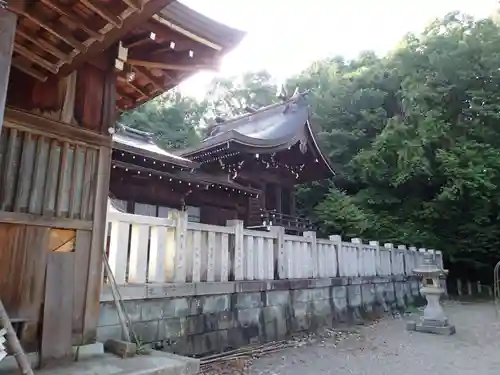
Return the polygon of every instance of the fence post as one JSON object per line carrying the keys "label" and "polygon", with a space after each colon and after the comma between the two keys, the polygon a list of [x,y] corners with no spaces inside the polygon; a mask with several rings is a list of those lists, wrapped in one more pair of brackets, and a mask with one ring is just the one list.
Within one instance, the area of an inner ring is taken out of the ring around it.
{"label": "fence post", "polygon": [[345,254],[343,249],[342,248],[342,239],[340,235],[329,235],[329,240],[334,243],[334,248],[336,249],[337,265],[337,270],[335,271],[335,275],[340,277],[346,275],[345,268]]}
{"label": "fence post", "polygon": [[416,268],[417,264],[417,248],[414,246],[410,246],[409,249],[409,253],[406,253],[411,257],[411,261],[407,270],[408,275],[413,275],[413,270]]}
{"label": "fence post", "polygon": [[186,211],[180,211],[174,210],[169,213],[169,217],[175,221],[175,232],[174,239],[175,245],[174,249],[175,253],[174,260],[174,282],[182,283],[186,282],[187,272],[187,260],[186,256],[187,248],[187,235],[188,215]]}
{"label": "fence post", "polygon": [[243,235],[244,226],[243,221],[239,220],[228,220],[226,225],[234,227],[234,236],[231,259],[232,259],[232,265],[234,280],[244,280],[244,264],[243,260],[244,240],[244,233]]}
{"label": "fence post", "polygon": [[381,260],[380,253],[379,242],[377,241],[369,241],[369,245],[375,247],[374,259],[375,269],[375,275],[381,275],[382,273]]}
{"label": "fence post", "polygon": [[276,244],[274,250],[274,263],[276,267],[274,272],[275,278],[282,279],[287,278],[285,263],[286,261],[284,247],[284,236],[285,232],[283,227],[279,227],[273,226],[270,231],[276,236]]}
{"label": "fence post", "polygon": [[398,273],[404,275],[406,274],[406,267],[405,263],[406,251],[407,249],[405,245],[398,245],[397,248],[398,268]]}
{"label": "fence post", "polygon": [[318,250],[316,238],[316,232],[312,231],[307,231],[303,233],[303,236],[309,240],[311,245],[311,250],[312,272],[312,278],[317,278],[320,276],[319,273],[319,266],[318,261],[319,257],[318,254]]}
{"label": "fence post", "polygon": [[351,243],[355,245],[356,251],[356,262],[357,268],[356,275],[353,276],[365,276],[365,268],[364,255],[362,251],[362,240],[359,238],[353,238],[352,240],[351,238]]}
{"label": "fence post", "polygon": [[395,263],[394,256],[394,245],[391,243],[386,243],[385,242],[384,247],[389,250],[389,257],[390,261],[389,264],[390,266],[389,271],[389,275],[394,275],[394,268],[395,270],[394,261]]}

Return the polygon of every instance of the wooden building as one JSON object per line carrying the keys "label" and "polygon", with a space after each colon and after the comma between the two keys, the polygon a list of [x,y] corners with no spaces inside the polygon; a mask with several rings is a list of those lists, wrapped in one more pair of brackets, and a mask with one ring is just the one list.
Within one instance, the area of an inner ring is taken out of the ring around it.
{"label": "wooden building", "polygon": [[152,216],[162,216],[170,209],[186,207],[192,219],[208,224],[223,225],[230,219],[244,220],[246,227],[265,228],[271,225],[280,225],[293,234],[311,229],[311,222],[297,215],[295,206],[294,189],[296,185],[331,177],[333,173],[332,167],[321,151],[312,131],[308,104],[304,94],[298,94],[284,102],[257,110],[240,117],[219,122],[213,129],[210,135],[194,148],[170,154],[156,146],[149,135],[123,128],[115,137],[113,159],[114,167],[111,180],[111,195],[128,203],[121,202],[122,210]]}
{"label": "wooden building", "polygon": [[18,334],[25,351],[39,352],[42,364],[73,359],[72,346],[94,342],[99,313],[99,304],[106,210],[111,166],[112,138],[117,112],[133,108],[168,90],[197,70],[216,67],[222,55],[240,41],[244,34],[210,20],[173,0],[0,0],[0,296],[18,330]]}

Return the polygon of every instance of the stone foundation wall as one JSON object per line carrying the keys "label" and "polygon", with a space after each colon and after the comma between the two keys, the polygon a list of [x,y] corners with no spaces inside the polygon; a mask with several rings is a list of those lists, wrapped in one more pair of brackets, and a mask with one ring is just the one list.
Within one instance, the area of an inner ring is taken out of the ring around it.
{"label": "stone foundation wall", "polygon": [[[251,343],[284,339],[293,333],[308,330],[313,331],[322,326],[330,326],[341,323],[355,323],[361,320],[370,319],[390,310],[402,310],[419,296],[419,284],[416,279],[404,277],[368,277],[267,281],[252,281],[154,286],[155,285],[125,287],[121,292],[125,301],[125,309],[133,323],[134,330],[142,342],[162,345],[166,350],[185,355],[201,355],[239,347]],[[97,336],[98,341],[121,338],[121,330],[115,305],[108,293],[104,290]]]}

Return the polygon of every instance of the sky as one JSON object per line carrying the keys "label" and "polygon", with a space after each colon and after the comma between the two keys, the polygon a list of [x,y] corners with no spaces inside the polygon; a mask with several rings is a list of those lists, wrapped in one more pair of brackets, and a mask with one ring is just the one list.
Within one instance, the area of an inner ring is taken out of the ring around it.
{"label": "sky", "polygon": [[247,35],[238,47],[224,57],[219,73],[203,72],[187,80],[180,85],[180,90],[185,94],[201,97],[211,79],[217,75],[228,76],[237,75],[246,71],[266,69],[274,76],[278,83],[308,67],[314,61],[331,56],[341,55],[348,59],[355,58],[361,51],[372,50],[381,56],[393,48],[407,32],[420,32],[432,19],[442,16],[451,11],[458,10],[479,17],[486,17],[500,6],[497,0],[318,0],[179,0],[184,4],[226,25],[245,31]]}

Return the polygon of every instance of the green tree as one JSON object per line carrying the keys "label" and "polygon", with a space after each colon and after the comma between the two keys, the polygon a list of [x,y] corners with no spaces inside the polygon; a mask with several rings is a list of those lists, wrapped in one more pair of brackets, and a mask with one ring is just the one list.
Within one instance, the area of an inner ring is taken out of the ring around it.
{"label": "green tree", "polygon": [[200,102],[193,98],[187,96],[183,96],[178,92],[174,91],[170,91],[153,100],[146,103],[131,111],[123,113],[119,121],[124,124],[137,129],[153,133],[158,143],[166,149],[179,149],[188,147],[193,145],[200,141],[199,128],[203,123],[207,105],[205,101]]}

